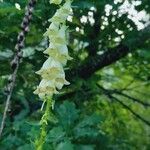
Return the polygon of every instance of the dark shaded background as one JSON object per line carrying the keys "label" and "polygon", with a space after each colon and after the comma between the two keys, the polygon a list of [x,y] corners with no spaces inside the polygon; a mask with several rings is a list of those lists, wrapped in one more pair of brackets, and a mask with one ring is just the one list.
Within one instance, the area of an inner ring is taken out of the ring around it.
{"label": "dark shaded background", "polygon": [[[50,118],[49,126],[47,130],[48,134],[44,149],[55,150],[108,150],[148,150],[150,146],[150,120],[149,116],[150,112],[150,40],[150,9],[149,0],[91,0],[74,0],[73,5],[73,16],[68,17],[69,35],[68,45],[70,54],[74,59],[68,62],[66,69],[66,77],[71,83],[71,85],[64,87],[59,95],[53,96],[56,101],[54,112],[55,118]],[[57,8],[55,5],[50,5],[48,0],[43,1],[38,1],[34,12],[29,34],[27,36],[23,56],[24,57],[19,69],[15,89],[11,100],[11,104],[7,118],[6,123],[0,143],[0,150],[11,150],[9,149],[24,150],[33,149],[33,143],[39,134],[39,121],[42,115],[41,107],[42,103],[37,96],[32,93],[40,81],[40,77],[34,73],[39,70],[46,58],[42,52],[48,46],[47,39],[44,39],[43,34],[49,25],[48,19],[52,17]],[[21,22],[24,15],[24,10],[27,0],[3,0],[0,4],[0,113],[1,111],[0,120],[4,109],[6,96],[4,92],[4,88],[12,71],[10,67],[10,63],[15,53],[14,49]],[[19,10],[15,7],[15,3],[20,4],[21,10]]]}

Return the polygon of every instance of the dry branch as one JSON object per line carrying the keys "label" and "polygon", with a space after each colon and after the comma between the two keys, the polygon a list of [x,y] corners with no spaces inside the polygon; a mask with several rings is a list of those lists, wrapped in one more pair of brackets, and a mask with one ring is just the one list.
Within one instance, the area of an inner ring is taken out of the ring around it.
{"label": "dry branch", "polygon": [[22,54],[22,49],[24,46],[25,37],[29,30],[29,25],[31,21],[33,10],[36,3],[36,0],[30,0],[26,8],[25,15],[22,22],[21,27],[22,30],[21,31],[18,36],[17,41],[17,43],[15,47],[16,51],[16,53],[14,57],[14,58],[11,63],[11,67],[13,71],[13,74],[12,72],[11,76],[8,81],[8,86],[7,84],[6,89],[5,91],[7,95],[5,107],[2,120],[0,128],[0,138],[1,138],[3,130],[5,123],[6,118],[8,109],[9,107],[10,102],[13,90],[15,86],[16,78],[20,62],[21,62]]}

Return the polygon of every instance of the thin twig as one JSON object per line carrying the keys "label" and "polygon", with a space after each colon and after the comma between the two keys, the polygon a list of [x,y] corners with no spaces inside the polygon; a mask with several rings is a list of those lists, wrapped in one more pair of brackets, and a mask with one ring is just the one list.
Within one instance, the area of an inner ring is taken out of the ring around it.
{"label": "thin twig", "polygon": [[123,96],[133,101],[133,102],[137,102],[137,103],[141,104],[146,107],[150,107],[150,103],[144,102],[136,98],[130,96],[130,95],[123,93],[119,91],[114,91],[114,94],[119,94],[117,95]]}
{"label": "thin twig", "polygon": [[110,96],[110,97],[118,102],[125,108],[131,112],[134,116],[149,126],[150,126],[150,122],[142,117],[142,116],[133,111],[132,109],[121,101],[115,97],[111,95]]}
{"label": "thin twig", "polygon": [[36,0],[30,0],[26,8],[25,15],[22,22],[21,27],[22,31],[19,33],[16,46],[15,45],[16,53],[14,57],[14,58],[11,63],[11,67],[13,71],[13,73],[12,73],[10,78],[9,78],[7,87],[5,91],[7,95],[5,107],[2,120],[0,128],[0,138],[1,138],[3,130],[5,123],[6,118],[8,109],[9,107],[10,102],[13,90],[15,86],[16,78],[20,62],[21,62],[22,54],[22,49],[24,46],[25,37],[29,30],[29,25],[31,20],[34,7],[36,3]]}
{"label": "thin twig", "polygon": [[[150,103],[148,103],[144,101],[142,101],[137,98],[131,96],[122,92],[121,93],[122,89],[121,91],[116,89],[112,90],[108,89],[110,90],[107,89],[107,90],[109,93],[109,94],[113,95],[114,94],[122,96],[129,99],[129,100],[133,100],[131,101],[136,102],[144,106],[145,107],[150,107]],[[106,91],[106,89],[105,89],[101,86],[98,84],[96,85],[101,89]]]}
{"label": "thin twig", "polygon": [[143,122],[147,125],[150,126],[150,122],[142,117],[142,116],[133,111],[130,107],[117,98],[112,95],[113,93],[113,92],[104,88],[98,84],[97,85],[104,93],[110,100],[114,100],[121,104],[124,108],[128,110],[137,118]]}

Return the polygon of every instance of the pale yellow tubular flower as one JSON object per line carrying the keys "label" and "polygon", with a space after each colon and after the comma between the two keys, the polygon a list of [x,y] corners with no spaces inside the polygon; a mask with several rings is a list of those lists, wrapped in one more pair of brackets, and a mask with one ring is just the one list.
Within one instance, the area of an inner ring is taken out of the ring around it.
{"label": "pale yellow tubular flower", "polygon": [[61,76],[59,75],[64,73],[64,72],[63,68],[61,71],[60,69],[58,73],[57,71],[57,75],[56,73],[52,73],[53,70],[51,70],[46,73],[41,74],[42,78],[48,80],[54,80],[58,77]]}
{"label": "pale yellow tubular flower", "polygon": [[53,94],[57,94],[58,92],[56,89],[55,84],[55,80],[50,80],[52,81],[43,79],[40,83],[36,90],[35,89],[34,93],[39,95],[41,98],[46,96],[49,95],[47,96],[52,96]]}
{"label": "pale yellow tubular flower", "polygon": [[60,45],[62,46],[57,46],[58,52],[59,53],[64,56],[65,56],[67,60],[72,60],[72,56],[71,58],[68,53],[68,49],[66,45]]}
{"label": "pale yellow tubular flower", "polygon": [[41,76],[43,77],[41,78],[45,78],[48,79],[46,78],[53,79],[59,74],[59,73],[63,71],[63,67],[62,67],[61,63],[50,57],[44,62],[44,63],[41,69],[35,73],[42,75]]}
{"label": "pale yellow tubular flower", "polygon": [[56,58],[58,54],[58,50],[56,46],[55,47],[53,43],[50,43],[49,47],[42,53],[47,54],[53,58],[56,59]]}
{"label": "pale yellow tubular flower", "polygon": [[60,90],[61,88],[62,90],[63,85],[69,85],[70,84],[65,78],[65,73],[61,73],[55,80],[55,84],[56,88]]}
{"label": "pale yellow tubular flower", "polygon": [[49,47],[42,53],[47,54],[49,54],[47,55],[54,57],[52,56],[57,55],[57,50],[56,46],[52,43],[50,43]]}
{"label": "pale yellow tubular flower", "polygon": [[55,23],[65,23],[68,16],[65,14],[61,14],[61,13],[57,11],[54,16],[50,19],[48,21]]}
{"label": "pale yellow tubular flower", "polygon": [[64,66],[66,65],[67,61],[67,60],[71,60],[72,59],[69,55],[68,53],[68,49],[66,45],[64,44],[65,45],[60,45],[56,44],[55,46],[51,43],[49,47],[43,52],[46,54],[47,54],[58,61]]}
{"label": "pale yellow tubular flower", "polygon": [[67,0],[65,4],[61,7],[61,11],[65,14],[70,15],[71,13],[71,1],[69,0]]}
{"label": "pale yellow tubular flower", "polygon": [[53,37],[57,35],[59,30],[59,24],[57,23],[51,23],[49,27],[48,29],[47,27],[47,30],[44,34],[44,36],[49,37]]}
{"label": "pale yellow tubular flower", "polygon": [[56,88],[60,90],[60,88],[61,90],[64,85],[69,85],[70,83],[66,80],[62,78],[56,78],[55,83]]}
{"label": "pale yellow tubular flower", "polygon": [[63,44],[67,44],[66,36],[66,32],[67,26],[63,25],[62,25],[58,32],[56,36],[51,36],[53,37],[49,36],[50,42],[51,42],[55,45],[58,44],[62,45]]}
{"label": "pale yellow tubular flower", "polygon": [[[70,84],[65,78],[65,73],[63,67],[64,66],[66,65],[67,61],[73,59],[69,56],[68,52],[66,35],[66,31],[68,27],[65,24],[67,18],[71,13],[71,2],[70,0],[66,0],[66,1],[63,6],[59,7],[61,8],[57,10],[53,17],[49,20],[51,23],[49,27],[45,33],[44,36],[48,37],[49,39],[50,44],[48,48],[44,51],[44,53],[49,55],[48,59],[45,61],[42,67],[39,71],[35,72],[40,75],[41,75],[42,79],[42,80],[37,88],[34,93],[39,95],[40,98],[43,98],[49,96],[53,96],[53,94],[57,94],[58,93],[56,89],[61,90],[64,85],[68,85]],[[58,4],[58,5],[63,1],[61,0],[51,0],[50,3]]]}
{"label": "pale yellow tubular flower", "polygon": [[68,55],[68,49],[66,45],[65,44],[63,45],[59,45],[57,44],[55,45],[51,43],[49,47],[43,52],[46,54],[47,54],[52,57],[55,57],[55,55],[63,55],[67,56],[68,60],[69,60],[73,59]]}
{"label": "pale yellow tubular flower", "polygon": [[69,15],[71,14],[71,1],[69,0],[67,0],[63,6],[59,9],[58,9],[54,15],[51,19],[49,19],[50,22],[61,23],[65,23],[68,16]]}
{"label": "pale yellow tubular flower", "polygon": [[62,25],[58,33],[58,36],[61,38],[65,38],[66,40],[66,31],[68,27],[66,25]]}
{"label": "pale yellow tubular flower", "polygon": [[63,1],[61,0],[50,0],[50,4],[54,3],[54,4],[58,5]]}

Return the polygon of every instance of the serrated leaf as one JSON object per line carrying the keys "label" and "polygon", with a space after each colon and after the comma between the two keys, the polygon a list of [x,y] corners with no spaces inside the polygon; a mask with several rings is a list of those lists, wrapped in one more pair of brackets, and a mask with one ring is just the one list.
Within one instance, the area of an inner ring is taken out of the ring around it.
{"label": "serrated leaf", "polygon": [[92,138],[98,136],[99,132],[98,130],[93,128],[87,127],[85,128],[75,128],[74,132],[75,138],[85,137],[89,137]]}
{"label": "serrated leaf", "polygon": [[51,130],[49,131],[51,132],[49,132],[46,140],[49,142],[60,142],[61,139],[62,141],[63,137],[64,139],[65,133],[61,127],[55,127]]}
{"label": "serrated leaf", "polygon": [[78,111],[75,107],[75,104],[71,102],[66,101],[61,105],[60,106],[57,110],[59,120],[62,126],[66,128],[67,130],[67,128],[72,126],[77,118],[78,118]]}
{"label": "serrated leaf", "polygon": [[57,150],[74,150],[73,145],[70,141],[66,141],[64,142],[63,142],[59,144],[58,145],[56,149]]}
{"label": "serrated leaf", "polygon": [[90,116],[86,116],[77,126],[77,127],[81,127],[90,126],[97,125],[100,121],[101,120],[100,116],[96,115],[98,114],[94,114]]}

